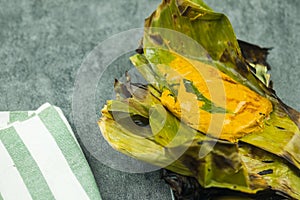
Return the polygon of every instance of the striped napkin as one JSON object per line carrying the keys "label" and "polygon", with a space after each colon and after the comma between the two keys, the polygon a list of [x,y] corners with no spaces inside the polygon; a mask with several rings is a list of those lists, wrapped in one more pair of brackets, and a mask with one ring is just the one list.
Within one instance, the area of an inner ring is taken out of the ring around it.
{"label": "striped napkin", "polygon": [[101,200],[99,192],[92,173],[89,166],[75,137],[69,124],[60,109],[47,103],[36,111],[32,112],[0,112],[0,200],[20,200],[35,199],[40,200],[44,199],[71,200],[81,199],[80,200],[90,199],[95,200]]}

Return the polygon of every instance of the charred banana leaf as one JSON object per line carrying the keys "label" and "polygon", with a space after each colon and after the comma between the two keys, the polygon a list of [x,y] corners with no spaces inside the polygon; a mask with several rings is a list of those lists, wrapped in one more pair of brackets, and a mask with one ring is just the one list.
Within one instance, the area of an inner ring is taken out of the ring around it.
{"label": "charred banana leaf", "polygon": [[[125,154],[138,159],[167,169],[185,176],[194,177],[203,188],[224,188],[249,194],[253,194],[270,188],[297,199],[300,195],[297,190],[300,188],[299,171],[283,159],[277,156],[245,143],[241,144],[233,143],[206,137],[204,134],[186,125],[169,112],[151,92],[151,86],[146,87],[118,83],[116,87],[116,91],[122,91],[123,94],[117,93],[118,99],[109,101],[102,111],[102,117],[99,122],[102,133],[111,146]],[[211,149],[209,153],[203,157],[199,157],[200,151],[204,148]]]}
{"label": "charred banana leaf", "polygon": [[[266,50],[240,41],[245,50],[241,51],[229,20],[225,15],[214,12],[201,1],[176,0],[164,1],[152,15],[145,22],[145,34],[143,40],[143,54],[131,57],[132,62],[148,82],[153,85],[162,104],[166,107],[177,117],[193,128],[211,136],[233,142],[241,141],[252,144],[286,159],[298,168],[300,167],[299,148],[299,128],[297,124],[300,114],[284,105],[269,86],[270,78],[266,71],[268,67],[264,59],[267,55]],[[164,30],[165,28],[180,32],[193,39],[200,47],[178,34],[173,34]],[[213,124],[223,124],[222,129],[217,126],[209,126]],[[208,54],[212,60],[205,59]]]}
{"label": "charred banana leaf", "polygon": [[145,22],[145,30],[142,46],[138,53],[129,59],[147,81],[148,85],[115,82],[116,100],[109,100],[103,109],[99,124],[102,134],[112,147],[125,154],[143,161],[168,169],[174,173],[171,177],[166,175],[165,180],[171,185],[179,199],[201,199],[198,194],[214,196],[219,187],[219,191],[230,191],[241,196],[253,198],[265,198],[265,195],[275,194],[281,198],[300,199],[300,131],[300,113],[282,103],[271,87],[270,75],[268,71],[270,67],[265,60],[269,50],[237,40],[229,20],[225,15],[215,12],[200,0],[164,0],[158,8]]}

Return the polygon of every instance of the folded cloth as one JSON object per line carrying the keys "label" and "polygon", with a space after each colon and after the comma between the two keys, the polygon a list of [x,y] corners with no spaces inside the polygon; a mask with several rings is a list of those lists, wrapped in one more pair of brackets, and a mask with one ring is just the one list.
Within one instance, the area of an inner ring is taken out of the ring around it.
{"label": "folded cloth", "polygon": [[0,200],[36,199],[40,200],[42,199],[73,200],[78,199],[82,200],[86,199],[99,200],[101,199],[95,180],[89,166],[69,124],[60,109],[47,103],[34,112],[0,112]]}

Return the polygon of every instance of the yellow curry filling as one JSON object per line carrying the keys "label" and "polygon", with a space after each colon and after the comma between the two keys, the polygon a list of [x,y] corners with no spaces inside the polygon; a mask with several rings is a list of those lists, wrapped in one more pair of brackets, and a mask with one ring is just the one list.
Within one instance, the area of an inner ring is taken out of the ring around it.
{"label": "yellow curry filling", "polygon": [[[268,118],[272,110],[272,103],[267,99],[261,96],[247,87],[237,82],[217,69],[207,64],[193,60],[188,60],[180,56],[176,55],[174,59],[167,66],[163,64],[157,65],[157,68],[167,80],[169,82],[175,82],[180,83],[178,86],[178,93],[175,97],[169,89],[164,89],[161,95],[160,100],[164,106],[168,108],[173,114],[193,128],[214,137],[234,142],[239,138],[256,131],[262,130],[264,125],[264,120]],[[201,94],[219,107],[224,108],[227,112],[219,113],[209,112],[201,108],[205,103],[197,98],[195,94],[186,91],[182,79],[191,81]]]}

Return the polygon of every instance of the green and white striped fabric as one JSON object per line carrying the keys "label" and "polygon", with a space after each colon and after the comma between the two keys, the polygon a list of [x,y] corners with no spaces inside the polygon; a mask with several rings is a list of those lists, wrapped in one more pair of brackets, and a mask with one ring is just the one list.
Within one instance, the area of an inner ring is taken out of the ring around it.
{"label": "green and white striped fabric", "polygon": [[97,200],[101,199],[99,192],[92,173],[79,145],[78,144],[70,126],[60,109],[47,103],[42,106],[35,112],[0,112],[0,200],[23,200],[32,199],[41,200],[43,199],[72,200],[78,199],[83,200],[88,199]]}

